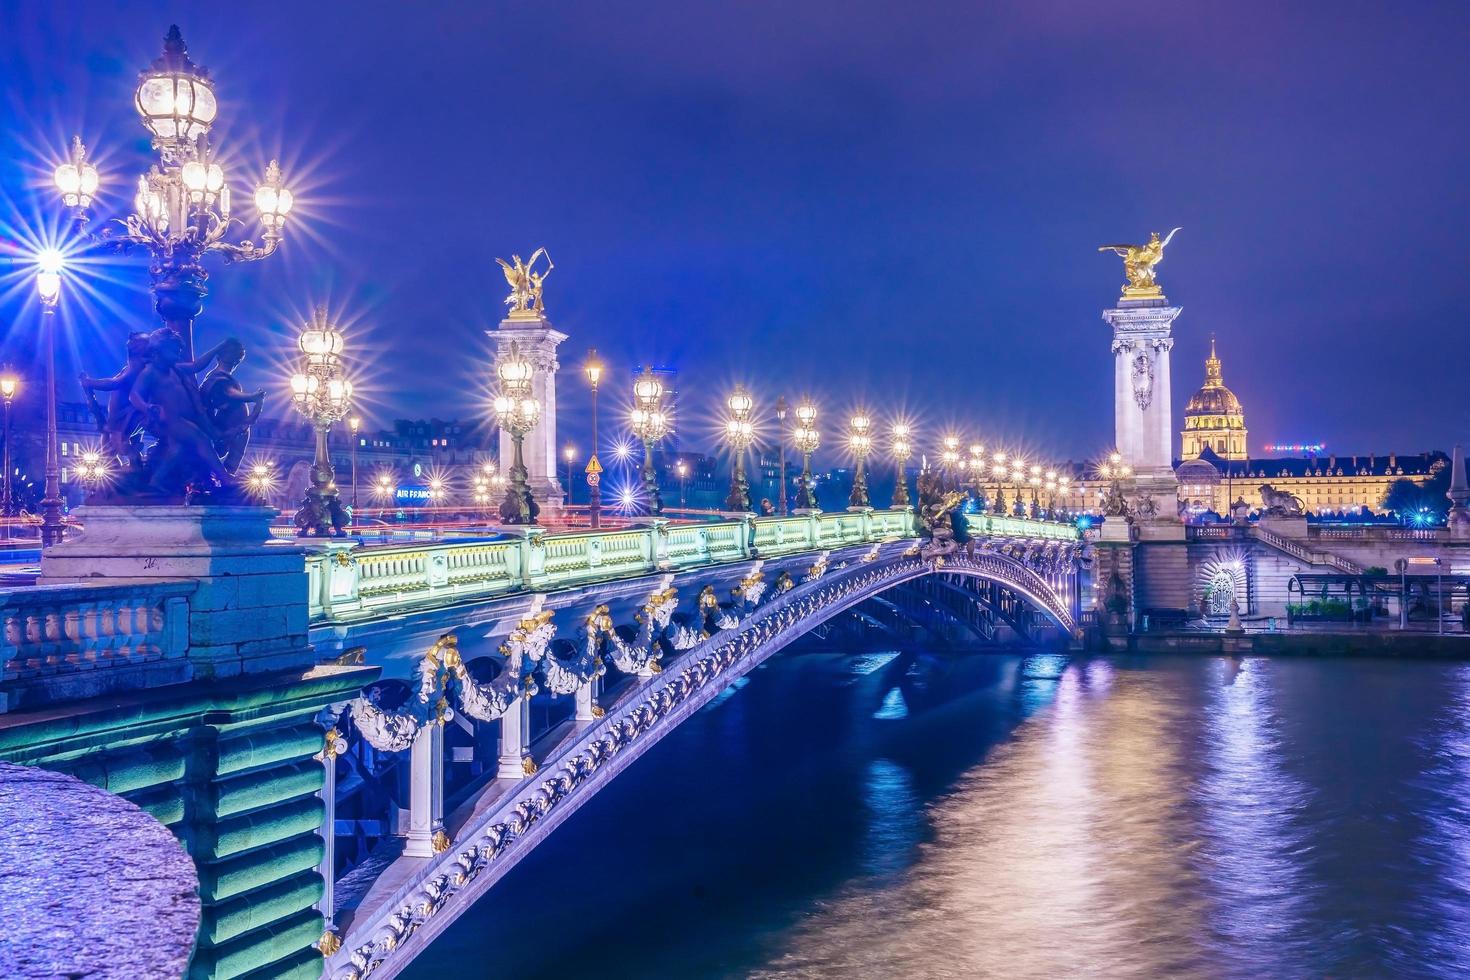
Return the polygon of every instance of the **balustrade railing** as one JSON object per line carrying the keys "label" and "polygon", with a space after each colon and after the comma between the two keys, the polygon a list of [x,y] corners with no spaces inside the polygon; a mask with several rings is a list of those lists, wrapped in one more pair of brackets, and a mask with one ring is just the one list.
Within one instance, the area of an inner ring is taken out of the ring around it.
{"label": "balustrade railing", "polygon": [[27,685],[45,683],[54,690],[72,674],[80,694],[94,687],[106,689],[106,682],[88,680],[98,670],[173,660],[185,661],[188,653],[189,597],[198,586],[194,581],[162,581],[145,583],[43,585],[0,590],[0,713],[21,704]]}
{"label": "balustrade railing", "polygon": [[[909,510],[875,510],[764,518],[752,517],[690,523],[650,519],[642,526],[549,533],[536,529],[518,530],[504,540],[329,544],[308,559],[312,622],[340,621],[532,589],[564,588],[605,579],[766,556],[775,556],[914,536],[914,518]],[[1076,540],[1079,532],[1070,524],[998,516],[970,515],[971,528],[977,534],[1046,540]]]}

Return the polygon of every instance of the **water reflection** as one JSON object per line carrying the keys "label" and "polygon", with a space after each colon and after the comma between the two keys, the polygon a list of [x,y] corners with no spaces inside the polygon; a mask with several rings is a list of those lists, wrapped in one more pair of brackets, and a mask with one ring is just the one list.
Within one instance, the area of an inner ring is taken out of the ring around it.
{"label": "water reflection", "polygon": [[[694,717],[583,809],[429,951],[408,975],[625,976],[836,978],[883,976],[912,978],[1470,976],[1470,667],[1424,662],[1188,658],[938,657],[908,651],[900,656],[779,658],[727,701]],[[579,928],[545,943],[546,908]],[[618,916],[605,915],[609,893],[617,893]]]}

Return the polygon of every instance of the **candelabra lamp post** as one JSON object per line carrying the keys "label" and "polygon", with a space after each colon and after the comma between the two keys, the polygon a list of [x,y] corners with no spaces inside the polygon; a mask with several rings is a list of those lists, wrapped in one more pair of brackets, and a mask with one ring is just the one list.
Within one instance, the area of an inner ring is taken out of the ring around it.
{"label": "candelabra lamp post", "polygon": [[61,516],[62,501],[60,487],[59,443],[57,424],[55,344],[56,314],[61,285],[61,258],[58,252],[48,251],[41,256],[38,266],[37,288],[43,311],[42,325],[45,365],[46,409],[46,441],[44,475],[44,493],[40,503],[42,520],[41,529],[42,548],[46,548],[63,541],[64,532]]}
{"label": "candelabra lamp post", "polygon": [[687,509],[687,478],[689,470],[688,464],[682,459],[676,462],[676,471],[679,482],[680,494],[680,509]]}
{"label": "candelabra lamp post", "polygon": [[1062,500],[1061,512],[1064,518],[1069,518],[1071,514],[1071,509],[1069,501],[1070,483],[1070,478],[1064,475],[1057,477],[1057,483],[1058,493]]}
{"label": "candelabra lamp post", "polygon": [[[263,229],[262,242],[224,240],[233,223],[230,188],[209,137],[219,109],[211,77],[189,59],[184,41],[175,25],[165,37],[163,55],[141,74],[134,105],[151,136],[157,159],[138,180],[133,212],[90,238],[97,243],[119,249],[142,247],[150,254],[149,269],[157,314],[183,339],[185,358],[193,357],[193,321],[202,311],[209,278],[201,262],[207,253],[222,253],[229,262],[260,260],[273,254],[280,245],[285,221],[294,204],[293,194],[284,186],[279,165],[272,159],[254,193],[255,209]],[[73,139],[70,159],[55,169],[54,182],[65,206],[71,210],[79,231],[83,231],[101,180],[79,137]]]}
{"label": "candelabra lamp post", "polygon": [[870,433],[871,419],[866,413],[859,412],[850,417],[848,439],[849,447],[856,460],[852,487],[849,499],[849,511],[858,511],[872,508],[866,478],[865,461],[872,447],[872,442]]}
{"label": "candelabra lamp post", "polygon": [[820,436],[816,426],[818,413],[815,405],[808,399],[803,399],[795,409],[797,425],[793,432],[793,441],[797,450],[802,455],[802,467],[797,497],[797,513],[818,513],[819,509],[814,489],[814,482],[811,470],[811,457],[820,444]]}
{"label": "candelabra lamp post", "polygon": [[10,517],[14,514],[12,483],[12,426],[11,421],[12,401],[19,388],[19,379],[6,367],[0,374],[0,396],[4,404],[3,496],[0,500],[0,517]]}
{"label": "candelabra lamp post", "polygon": [[379,503],[380,514],[386,514],[389,507],[393,502],[396,490],[392,476],[386,473],[382,473],[377,476],[372,492],[372,496],[376,497]]}
{"label": "candelabra lamp post", "polygon": [[1039,493],[1042,483],[1041,468],[1037,466],[1032,466],[1028,481],[1031,489],[1031,499],[1029,515],[1032,519],[1037,519],[1040,515]]}
{"label": "candelabra lamp post", "polygon": [[1004,490],[1004,482],[1007,471],[1005,463],[1006,453],[1002,451],[996,451],[992,457],[991,470],[996,486],[993,512],[1000,517],[1007,514]]}
{"label": "candelabra lamp post", "polygon": [[600,481],[603,470],[598,457],[598,387],[603,368],[595,349],[589,349],[584,367],[584,373],[588,379],[591,391],[592,427],[592,451],[585,470],[589,491],[589,520],[592,528],[600,527],[601,496]]}
{"label": "candelabra lamp post", "polygon": [[1023,488],[1025,480],[1025,465],[1023,459],[1017,458],[1011,462],[1010,476],[1013,490],[1013,515],[1020,517],[1025,516],[1025,506],[1023,496]]}
{"label": "candelabra lamp post", "polygon": [[778,495],[778,513],[784,516],[789,514],[785,449],[785,431],[784,427],[788,412],[788,406],[785,396],[780,396],[776,403],[775,410],[777,419],[778,445],[778,465],[780,485]]}
{"label": "candelabra lamp post", "polygon": [[358,505],[358,461],[359,433],[362,421],[359,416],[354,415],[349,420],[349,427],[351,434],[351,511],[353,516],[357,515]]}
{"label": "candelabra lamp post", "polygon": [[251,493],[263,503],[268,503],[271,492],[275,484],[275,475],[273,466],[267,462],[252,464],[250,473],[247,479],[247,485]]}
{"label": "candelabra lamp post", "polygon": [[958,482],[955,476],[955,470],[959,462],[959,440],[957,436],[949,435],[944,437],[942,445],[941,458],[944,479],[943,483],[946,490],[953,490]]}
{"label": "candelabra lamp post", "polygon": [[344,345],[342,335],[330,321],[324,307],[318,307],[311,322],[302,331],[298,343],[302,357],[299,370],[291,377],[292,405],[315,429],[315,458],[310,474],[310,483],[294,519],[298,536],[344,537],[347,516],[343,510],[328,447],[328,435],[331,426],[345,417],[351,408],[352,384],[345,376],[341,355]]}
{"label": "candelabra lamp post", "polygon": [[730,446],[733,457],[731,483],[725,503],[725,510],[747,512],[752,508],[744,465],[745,453],[754,441],[754,426],[750,419],[754,401],[742,386],[737,385],[736,389],[728,398],[726,404],[729,414],[726,421],[726,439]]}
{"label": "candelabra lamp post", "polygon": [[576,456],[576,450],[574,446],[569,443],[564,447],[563,456],[566,465],[567,493],[567,502],[569,506],[573,503],[572,470],[572,464]]}
{"label": "candelabra lamp post", "polygon": [[633,386],[634,402],[630,419],[633,432],[643,443],[643,462],[641,474],[650,515],[662,514],[662,503],[653,455],[655,445],[668,435],[668,421],[662,409],[663,386],[654,375],[650,365],[646,367]]}
{"label": "candelabra lamp post", "polygon": [[911,505],[907,486],[906,463],[912,453],[912,446],[910,441],[911,427],[905,423],[896,423],[892,428],[891,452],[896,464],[896,481],[892,501],[893,509],[905,508]]}
{"label": "candelabra lamp post", "polygon": [[513,525],[530,525],[536,522],[539,509],[532,497],[527,481],[528,473],[523,457],[523,442],[525,435],[535,427],[539,419],[540,402],[531,395],[534,368],[530,361],[522,357],[517,343],[512,342],[507,354],[496,366],[502,392],[495,400],[494,407],[499,423],[512,437],[513,452],[509,487],[499,510],[502,523]]}

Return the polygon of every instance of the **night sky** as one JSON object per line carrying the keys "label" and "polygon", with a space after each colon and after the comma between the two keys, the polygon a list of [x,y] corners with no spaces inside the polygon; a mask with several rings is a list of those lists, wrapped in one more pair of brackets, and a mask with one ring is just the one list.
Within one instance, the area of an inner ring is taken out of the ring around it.
{"label": "night sky", "polygon": [[[557,266],[547,286],[548,314],[563,332],[563,428],[584,441],[586,397],[571,368],[595,345],[622,386],[635,361],[652,360],[681,371],[683,444],[710,445],[715,400],[740,379],[768,404],[780,393],[816,392],[831,422],[859,402],[883,417],[900,408],[919,420],[927,450],[947,424],[1043,455],[1089,457],[1112,441],[1111,360],[1101,309],[1118,298],[1122,263],[1096,246],[1183,226],[1158,273],[1171,300],[1183,306],[1173,359],[1176,424],[1215,331],[1228,383],[1244,401],[1252,442],[1322,441],[1341,454],[1444,448],[1470,433],[1460,382],[1470,249],[1469,5],[1459,3],[1121,4],[667,3],[0,3],[0,7],[0,237],[27,243],[61,228],[48,177],[74,130],[92,146],[104,172],[103,215],[128,203],[149,148],[131,105],[134,82],[174,21],[216,79],[222,119],[215,129],[249,233],[259,236],[248,194],[269,156],[279,155],[299,201],[282,255],[248,267],[215,266],[200,341],[236,332],[253,348],[244,379],[279,392],[297,317],[322,298],[346,318],[370,417],[483,412],[489,368],[483,331],[501,319],[505,287],[493,257],[548,246]],[[87,263],[87,299],[67,303],[68,342],[94,374],[117,369],[124,332],[148,319],[145,277],[136,259]],[[35,304],[15,269],[0,265],[4,358],[25,366],[34,340]]]}

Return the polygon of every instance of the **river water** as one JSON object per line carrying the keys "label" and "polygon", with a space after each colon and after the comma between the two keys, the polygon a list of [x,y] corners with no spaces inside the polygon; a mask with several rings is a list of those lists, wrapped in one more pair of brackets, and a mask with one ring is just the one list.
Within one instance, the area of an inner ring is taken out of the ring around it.
{"label": "river water", "polygon": [[864,656],[780,655],[670,735],[571,818],[420,957],[410,977],[1054,978],[1059,977],[1464,977],[1470,971],[1470,665],[1427,661],[1165,657],[1089,659],[1058,656],[932,655],[913,651]]}

